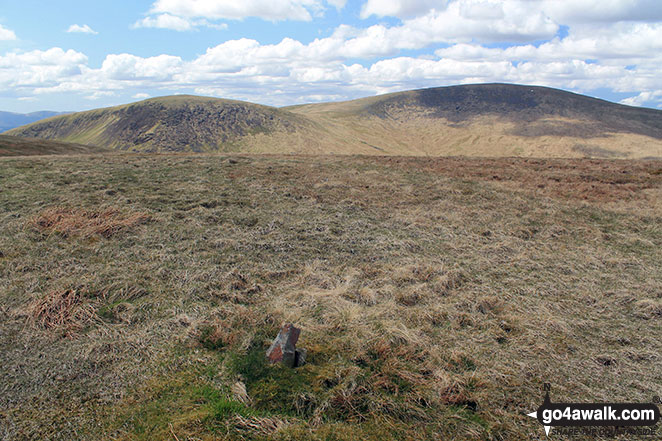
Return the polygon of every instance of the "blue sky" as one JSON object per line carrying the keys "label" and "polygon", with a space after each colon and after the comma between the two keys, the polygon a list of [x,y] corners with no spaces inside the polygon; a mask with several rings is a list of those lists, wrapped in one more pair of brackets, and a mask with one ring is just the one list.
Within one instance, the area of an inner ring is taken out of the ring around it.
{"label": "blue sky", "polygon": [[349,99],[408,89],[466,83],[501,82],[547,85],[625,103],[662,109],[662,0],[262,0],[156,0],[125,2],[68,0],[53,2],[26,0],[3,3],[0,13],[0,110],[23,112],[42,110],[81,110],[130,102],[150,97],[182,93],[224,97],[280,106],[308,102]]}

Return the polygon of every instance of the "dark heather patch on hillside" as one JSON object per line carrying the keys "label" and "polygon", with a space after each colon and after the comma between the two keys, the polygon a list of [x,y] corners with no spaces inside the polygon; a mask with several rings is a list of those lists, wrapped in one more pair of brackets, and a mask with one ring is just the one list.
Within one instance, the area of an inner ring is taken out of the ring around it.
{"label": "dark heather patch on hillside", "polygon": [[[237,104],[219,106],[186,106],[173,109],[159,104],[129,106],[124,112],[124,117],[109,126],[106,132],[108,136],[118,138],[126,147],[151,142],[170,150],[181,145],[188,145],[195,151],[199,151],[208,146],[216,147],[220,143],[224,143],[246,135],[257,133],[269,133],[279,125],[289,132],[294,131],[293,124],[276,116],[271,112],[259,110]],[[145,133],[159,123],[160,127],[152,133]]]}
{"label": "dark heather patch on hillside", "polygon": [[[426,116],[443,118],[453,123],[464,123],[476,117],[486,115],[497,115],[516,123],[537,123],[533,126],[521,125],[511,133],[520,136],[565,136],[588,137],[604,136],[610,132],[620,132],[631,133],[662,139],[662,111],[651,109],[630,107],[564,91],[543,87],[500,84],[482,84],[432,88],[394,94],[366,107],[366,113],[383,118],[401,119],[400,112],[411,106],[424,109]],[[537,120],[551,117],[559,117],[587,121],[579,124],[542,123]]]}
{"label": "dark heather patch on hillside", "polygon": [[281,131],[289,133],[295,132],[300,123],[294,115],[289,119],[276,109],[271,109],[267,107],[230,102],[210,103],[190,103],[174,106],[152,101],[147,101],[119,108],[81,113],[70,117],[57,119],[26,127],[20,132],[21,136],[49,138],[64,138],[105,125],[100,136],[106,145],[115,145],[121,150],[168,151],[180,151],[185,147],[197,153],[207,149],[220,149],[224,143],[230,143],[248,135]]}

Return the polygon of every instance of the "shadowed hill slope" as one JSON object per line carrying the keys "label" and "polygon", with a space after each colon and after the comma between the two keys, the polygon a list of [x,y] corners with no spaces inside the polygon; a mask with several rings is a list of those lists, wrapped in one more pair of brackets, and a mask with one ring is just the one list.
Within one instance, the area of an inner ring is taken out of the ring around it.
{"label": "shadowed hill slope", "polygon": [[[387,119],[391,114],[397,118],[398,111],[404,107],[415,107],[431,116],[445,119],[454,123],[465,122],[477,117],[491,114],[516,123],[529,123],[520,125],[514,133],[525,136],[561,136],[569,134],[580,137],[603,136],[607,133],[614,132],[632,133],[662,139],[662,111],[652,109],[631,107],[552,88],[503,84],[489,84],[485,85],[467,85],[420,90],[391,95],[368,105],[364,111]],[[531,124],[551,117],[568,118],[578,120],[576,124],[555,125]]]}
{"label": "shadowed hill slope", "polygon": [[12,135],[25,136],[101,145],[114,149],[134,151],[187,151],[240,150],[245,147],[240,143],[257,134],[291,133],[309,124],[304,118],[270,107],[230,100],[180,95],[176,96],[151,99],[126,105],[83,112],[52,118],[10,131]]}
{"label": "shadowed hill slope", "polygon": [[362,142],[386,152],[401,154],[490,156],[590,157],[625,158],[662,157],[662,111],[622,105],[552,88],[504,84],[478,84],[433,88],[402,92],[338,103],[325,103],[294,106],[285,109],[306,116],[324,126],[349,131]]}
{"label": "shadowed hill slope", "polygon": [[490,156],[636,158],[662,158],[662,111],[626,106],[551,88],[502,84],[482,84],[444,87],[409,91],[343,102],[300,105],[280,109],[242,102],[190,96],[181,96],[158,98],[127,105],[56,117],[10,131],[12,135],[54,139],[132,151],[227,151],[316,154],[322,153],[433,156]]}
{"label": "shadowed hill slope", "polygon": [[109,153],[108,149],[86,145],[77,144],[39,139],[27,138],[21,138],[13,136],[0,135],[0,157],[5,156],[51,155],[56,154],[60,154],[64,155],[71,154]]}

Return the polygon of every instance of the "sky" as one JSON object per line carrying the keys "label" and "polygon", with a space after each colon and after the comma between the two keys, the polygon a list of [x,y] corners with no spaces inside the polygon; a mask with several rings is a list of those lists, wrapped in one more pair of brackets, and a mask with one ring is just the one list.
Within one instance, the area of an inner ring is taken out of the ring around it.
{"label": "sky", "polygon": [[130,1],[86,0],[0,0],[0,110],[25,113],[38,110],[77,111],[126,103],[152,97],[176,94],[191,94],[243,100],[277,106],[324,101],[337,101],[411,89],[461,84],[502,82],[555,87],[630,105],[662,108],[662,0],[134,0]]}

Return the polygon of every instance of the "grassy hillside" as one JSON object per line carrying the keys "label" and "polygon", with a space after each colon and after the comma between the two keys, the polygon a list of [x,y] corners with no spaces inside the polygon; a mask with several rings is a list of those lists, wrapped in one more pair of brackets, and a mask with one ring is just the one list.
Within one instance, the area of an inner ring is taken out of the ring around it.
{"label": "grassy hillside", "polygon": [[[542,383],[551,382],[553,401],[649,402],[662,385],[662,161],[630,161],[310,156],[112,155],[96,157],[0,158],[0,406],[0,439],[181,440],[191,439],[370,440],[546,440],[542,427],[526,414],[542,404]],[[299,346],[309,349],[308,365],[294,371],[265,365],[263,353],[285,320],[303,328]]]}
{"label": "grassy hillside", "polygon": [[[383,119],[405,120],[412,114],[421,113],[429,117],[442,119],[456,124],[466,122],[478,117],[493,115],[510,122],[526,122],[517,133],[525,136],[566,135],[589,137],[618,132],[632,133],[662,139],[662,111],[653,109],[631,107],[560,90],[545,87],[504,84],[478,84],[424,89],[386,95],[342,103],[331,103],[320,106],[323,112],[348,113],[357,116],[376,116]],[[572,125],[565,127],[571,133],[561,132],[554,127],[543,124],[530,124],[556,117],[578,120],[575,132],[571,131]],[[313,113],[317,112],[315,104],[304,108]]]}
{"label": "grassy hillside", "polygon": [[13,130],[9,134],[90,144],[128,151],[225,151],[256,153],[352,154],[426,156],[508,156],[533,157],[662,158],[662,111],[624,106],[559,90],[539,87],[496,84],[485,84],[417,90],[339,103],[310,104],[279,109],[241,102],[189,96],[178,96],[152,99],[133,104],[57,117]]}
{"label": "grassy hillside", "polygon": [[625,106],[560,90],[542,87],[501,84],[481,84],[433,88],[390,94],[345,102],[302,105],[285,108],[291,112],[303,115],[350,138],[374,147],[378,152],[387,153],[441,156],[450,155],[487,156],[640,158],[662,158],[662,111]]}
{"label": "grassy hillside", "polygon": [[110,152],[110,150],[93,146],[30,138],[23,138],[12,136],[0,135],[0,156],[48,155],[59,154],[79,154],[106,153]]}
{"label": "grassy hillside", "polygon": [[138,151],[190,151],[199,152],[213,150],[230,151],[241,150],[245,143],[254,135],[281,133],[290,134],[307,126],[307,121],[301,117],[269,107],[236,101],[181,95],[169,97],[156,98],[126,105],[61,116],[10,131],[12,135],[34,137],[105,146],[119,150]]}

